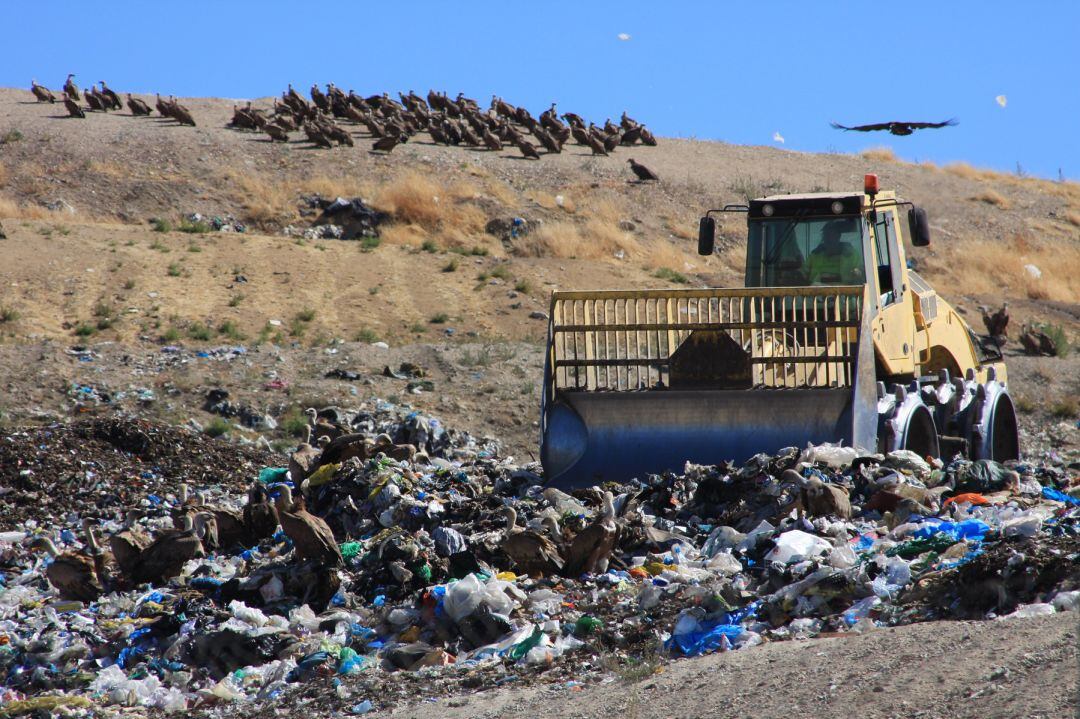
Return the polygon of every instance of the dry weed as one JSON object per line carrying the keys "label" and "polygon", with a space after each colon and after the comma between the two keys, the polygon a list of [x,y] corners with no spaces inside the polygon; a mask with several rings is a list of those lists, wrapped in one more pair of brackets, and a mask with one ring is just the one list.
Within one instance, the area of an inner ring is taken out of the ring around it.
{"label": "dry weed", "polygon": [[891,147],[882,146],[880,147],[869,148],[860,152],[860,157],[871,162],[883,162],[894,163],[899,161]]}
{"label": "dry weed", "polygon": [[368,196],[371,191],[370,186],[351,177],[322,175],[302,180],[297,189],[306,194],[317,194],[321,197],[326,198]]}
{"label": "dry weed", "polygon": [[979,201],[999,207],[1001,209],[1007,209],[1011,206],[1009,202],[1004,196],[992,189],[987,189],[973,197],[972,200]]}
{"label": "dry weed", "polygon": [[296,217],[295,193],[284,183],[269,179],[253,173],[242,173],[230,170],[226,175],[226,179],[232,183],[236,200],[244,207],[246,220],[256,225],[287,222]]}
{"label": "dry weed", "polygon": [[0,196],[0,219],[41,220],[51,217],[49,211],[43,207],[37,205],[21,204],[13,200]]}
{"label": "dry weed", "polygon": [[[1044,240],[1038,244],[1030,243],[1027,238],[1018,235],[1009,243],[990,243],[981,238],[963,237],[937,246],[936,255],[928,259],[926,275],[933,285],[947,297],[956,294],[990,295],[1005,297],[1023,297],[1076,303],[1080,300],[1080,277],[1070,269],[1080,266],[1080,245],[1066,240]],[[1034,277],[1027,268],[1027,264],[1036,267],[1040,276]]]}
{"label": "dry weed", "polygon": [[0,188],[2,188],[6,185],[8,178],[8,171],[6,165],[0,162]]}
{"label": "dry weed", "polygon": [[1070,224],[1076,227],[1080,227],[1080,212],[1066,211],[1065,216],[1066,221]]}

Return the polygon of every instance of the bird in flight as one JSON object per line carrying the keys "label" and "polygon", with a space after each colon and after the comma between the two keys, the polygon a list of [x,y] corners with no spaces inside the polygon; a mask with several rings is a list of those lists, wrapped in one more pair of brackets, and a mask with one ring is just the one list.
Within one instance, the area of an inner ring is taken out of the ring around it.
{"label": "bird in flight", "polygon": [[886,130],[894,135],[901,136],[911,135],[915,130],[924,129],[935,129],[959,124],[955,118],[940,123],[918,122],[900,122],[896,121],[848,127],[835,122],[830,123],[833,128],[848,131],[856,131],[865,132]]}

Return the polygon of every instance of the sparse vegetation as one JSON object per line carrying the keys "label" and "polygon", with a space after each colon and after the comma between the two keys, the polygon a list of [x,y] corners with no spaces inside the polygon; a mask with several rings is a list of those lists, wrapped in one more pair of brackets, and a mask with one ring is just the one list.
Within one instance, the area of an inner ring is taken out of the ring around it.
{"label": "sparse vegetation", "polygon": [[512,278],[508,266],[504,264],[499,264],[490,271],[490,276],[506,281]]}
{"label": "sparse vegetation", "polygon": [[5,305],[0,307],[0,324],[7,323],[12,323],[18,321],[21,316],[20,312],[14,308]]}
{"label": "sparse vegetation", "polygon": [[667,267],[660,267],[654,271],[653,276],[657,278],[680,284],[685,284],[689,283],[689,279],[686,276],[679,272]]}
{"label": "sparse vegetation", "polygon": [[115,320],[111,317],[102,317],[97,320],[96,325],[96,329],[100,330],[104,330],[108,329],[113,326]]}
{"label": "sparse vegetation", "polygon": [[874,162],[898,162],[897,158],[891,147],[882,147],[868,148],[860,153],[861,158]]}
{"label": "sparse vegetation", "polygon": [[93,309],[93,313],[95,317],[108,317],[112,315],[114,311],[111,306],[104,302],[98,302]]}
{"label": "sparse vegetation", "polygon": [[136,282],[133,278],[129,278],[123,283],[122,288],[128,291],[133,290],[136,286]]}
{"label": "sparse vegetation", "polygon": [[467,349],[462,353],[460,364],[466,367],[486,367],[496,363],[507,362],[515,357],[516,352],[511,344],[498,342],[482,345],[478,350]]}
{"label": "sparse vegetation", "polygon": [[515,284],[514,289],[518,292],[524,294],[530,294],[532,290],[531,285],[528,280],[524,279],[519,279]]}
{"label": "sparse vegetation", "polygon": [[200,220],[198,221],[191,221],[184,218],[176,228],[177,231],[192,234],[201,234],[210,232],[212,228],[209,224]]}
{"label": "sparse vegetation", "polygon": [[170,326],[161,334],[161,340],[167,343],[173,343],[179,340],[181,335],[180,330],[174,326]]}
{"label": "sparse vegetation", "polygon": [[425,333],[427,331],[427,327],[423,324],[419,323],[413,323],[408,328],[410,333],[417,334]]}
{"label": "sparse vegetation", "polygon": [[307,418],[300,410],[298,406],[292,406],[281,418],[279,422],[280,429],[286,434],[290,436],[299,438],[304,436],[307,427],[309,423]]}
{"label": "sparse vegetation", "polygon": [[182,272],[182,268],[179,264],[174,262],[175,263],[170,263],[167,269],[167,275],[170,277],[177,277],[181,276]]}
{"label": "sparse vegetation", "polygon": [[87,323],[80,323],[74,328],[74,333],[76,336],[85,338],[93,335],[97,331],[95,326]]}
{"label": "sparse vegetation", "polygon": [[316,317],[316,311],[311,308],[306,308],[301,310],[295,315],[295,319],[297,322],[304,323],[311,322]]}
{"label": "sparse vegetation", "polygon": [[[153,231],[163,233],[171,232],[174,229],[171,223],[168,219],[158,218],[153,218],[150,222]],[[151,249],[158,249],[158,248],[151,245]]]}
{"label": "sparse vegetation", "polygon": [[0,136],[0,145],[12,144],[16,142],[21,141],[24,137],[22,133],[17,129],[10,129]]}
{"label": "sparse vegetation", "polygon": [[434,324],[445,324],[449,320],[449,316],[445,313],[437,313],[429,319],[429,323]]}
{"label": "sparse vegetation", "polygon": [[1057,419],[1071,419],[1080,415],[1080,400],[1076,397],[1066,397],[1055,402],[1050,408],[1050,415]]}
{"label": "sparse vegetation", "polygon": [[234,341],[241,341],[245,339],[245,335],[241,332],[235,322],[231,320],[226,320],[219,324],[218,329],[217,327],[218,334],[226,337]]}
{"label": "sparse vegetation", "polygon": [[1064,358],[1070,353],[1072,349],[1065,331],[1062,326],[1055,324],[1043,324],[1036,326],[1047,334],[1054,344],[1057,357]]}
{"label": "sparse vegetation", "polygon": [[214,417],[204,428],[204,433],[211,437],[216,438],[228,434],[233,428],[231,423],[223,417]]}
{"label": "sparse vegetation", "polygon": [[751,175],[737,174],[729,185],[728,189],[740,198],[746,201],[767,195],[781,193],[783,188],[783,181],[779,178],[763,181],[757,180]]}
{"label": "sparse vegetation", "polygon": [[1004,196],[992,189],[986,189],[972,198],[973,200],[999,207],[1001,209],[1009,209],[1010,204]]}
{"label": "sparse vegetation", "polygon": [[434,253],[438,251],[438,248],[434,241],[430,240],[424,240],[421,245],[421,250],[430,253]]}
{"label": "sparse vegetation", "polygon": [[236,293],[231,296],[227,306],[231,307],[238,307],[244,299],[244,293]]}
{"label": "sparse vegetation", "polygon": [[454,272],[458,269],[459,265],[457,258],[451,258],[448,263],[443,266],[441,271],[445,273],[450,273]]}
{"label": "sparse vegetation", "polygon": [[193,242],[188,245],[187,251],[191,253],[198,253],[202,252],[202,248],[198,245]]}
{"label": "sparse vegetation", "polygon": [[368,252],[373,250],[381,245],[381,239],[377,236],[366,236],[361,239],[360,243],[361,251]]}
{"label": "sparse vegetation", "polygon": [[187,334],[190,339],[198,341],[209,341],[212,339],[213,335],[209,327],[200,322],[195,322],[188,327]]}
{"label": "sparse vegetation", "polygon": [[354,337],[354,341],[368,343],[372,343],[377,342],[379,338],[375,331],[369,328],[363,327],[356,332]]}
{"label": "sparse vegetation", "polygon": [[1014,396],[1014,405],[1017,411],[1024,414],[1030,414],[1036,410],[1036,404],[1026,396]]}

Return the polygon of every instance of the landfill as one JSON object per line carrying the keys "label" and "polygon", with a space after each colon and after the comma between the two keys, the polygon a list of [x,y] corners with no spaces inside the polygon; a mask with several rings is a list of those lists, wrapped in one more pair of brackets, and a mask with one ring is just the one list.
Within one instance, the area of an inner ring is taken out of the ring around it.
{"label": "landfill", "polygon": [[[667,661],[719,651],[750,651],[761,643],[874,631],[880,627],[947,619],[1013,620],[1080,609],[1080,467],[1057,462],[940,461],[901,451],[882,456],[828,444],[757,455],[742,466],[687,464],[683,472],[564,492],[545,486],[541,467],[502,456],[498,442],[479,439],[405,407],[382,401],[354,409],[311,410],[308,438],[288,455],[236,445],[181,428],[118,416],[9,431],[0,438],[0,587],[0,714],[58,711],[77,717],[128,706],[168,713],[230,712],[243,716],[303,698],[340,715],[357,715],[410,702],[519,682],[580,686],[613,671],[650,673]],[[228,414],[228,397],[217,392],[206,401]],[[167,560],[152,560],[153,546],[167,547]]]}

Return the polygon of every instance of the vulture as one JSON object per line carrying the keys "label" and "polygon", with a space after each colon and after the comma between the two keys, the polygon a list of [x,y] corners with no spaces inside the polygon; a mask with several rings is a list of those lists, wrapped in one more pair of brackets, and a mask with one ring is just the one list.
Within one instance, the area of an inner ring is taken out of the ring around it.
{"label": "vulture", "polygon": [[827,516],[834,516],[845,519],[851,519],[852,512],[848,493],[846,489],[833,484],[826,483],[816,476],[804,478],[796,470],[788,469],[783,472],[783,482],[793,484],[801,487],[799,498],[799,503],[806,514],[812,517]]}
{"label": "vulture", "polygon": [[121,573],[126,575],[131,572],[139,555],[150,545],[152,541],[149,535],[135,524],[142,514],[139,510],[133,509],[126,512],[124,523],[121,529],[109,537],[110,549]]}
{"label": "vulture", "polygon": [[608,155],[608,153],[603,142],[593,134],[589,133],[587,136],[587,144],[591,149],[593,155]]}
{"label": "vulture", "polygon": [[70,117],[80,118],[85,119],[85,113],[75,100],[73,100],[69,94],[65,92],[63,96],[65,105]]}
{"label": "vulture", "polygon": [[1029,325],[1024,325],[1019,339],[1026,353],[1032,355],[1056,356],[1058,351],[1058,346],[1056,341],[1040,327]]}
{"label": "vulture", "polygon": [[333,144],[320,127],[310,122],[305,122],[303,128],[309,140],[319,147],[332,148]]}
{"label": "vulture", "polygon": [[[982,318],[988,334],[994,338],[1007,338],[1007,327],[1010,319],[1008,311],[1008,302],[1006,301],[999,310],[991,315],[985,306],[980,307]],[[998,343],[1003,344],[1003,341]]]}
{"label": "vulture", "polygon": [[[503,148],[502,144],[498,137],[493,134],[490,130],[486,129],[483,132],[482,138],[485,145],[489,150],[497,151],[501,151]],[[432,136],[437,142],[441,140],[436,139],[434,133],[435,128],[433,126],[432,131],[433,131]]]}
{"label": "vulture", "polygon": [[659,177],[655,173],[645,166],[637,162],[631,158],[628,161],[634,174],[635,174],[639,181],[659,181]]}
{"label": "vulture", "polygon": [[406,142],[408,138],[403,135],[399,136],[392,136],[388,135],[377,140],[373,145],[372,150],[376,151],[388,153],[392,151],[398,144]]}
{"label": "vulture", "polygon": [[640,127],[640,138],[643,144],[654,147],[658,144],[656,139],[650,131],[644,127]]}
{"label": "vulture", "polygon": [[32,83],[31,90],[38,102],[44,102],[55,103],[55,98],[52,92],[43,86],[36,83],[36,80],[32,79]]}
{"label": "vulture", "polygon": [[243,510],[243,524],[247,534],[247,545],[257,544],[262,540],[270,537],[276,532],[279,522],[276,510],[263,486],[256,481],[248,491],[248,500]]}
{"label": "vulture", "polygon": [[184,125],[197,126],[190,111],[186,107],[175,102],[175,100],[170,100],[171,115],[180,124]]}
{"label": "vulture", "polygon": [[69,74],[63,88],[64,92],[71,96],[73,100],[77,101],[81,99],[78,87],[73,80],[74,74]]}
{"label": "vulture", "polygon": [[600,514],[594,521],[575,536],[567,552],[564,576],[576,577],[583,573],[603,573],[607,571],[609,559],[615,547],[618,535],[618,526],[615,520],[614,499],[611,492],[606,491],[603,496],[603,506]]}
{"label": "vulture", "polygon": [[[248,534],[244,520],[244,511],[221,506],[201,505],[197,509],[212,516],[214,521],[208,528],[208,536],[210,541],[206,542],[206,548],[224,550],[239,544],[244,544]],[[211,529],[216,530],[216,535],[211,533]]]}
{"label": "vulture", "polygon": [[316,446],[312,446],[308,441],[311,435],[311,430],[309,426],[305,431],[306,435],[304,442],[300,443],[290,456],[288,466],[290,476],[294,482],[300,482],[322,464],[327,463],[321,460],[327,447],[331,444],[330,438],[325,435],[319,438]]}
{"label": "vulture", "polygon": [[545,575],[557,574],[562,571],[564,564],[556,546],[548,537],[531,530],[517,527],[517,512],[512,506],[505,509],[507,524],[504,537],[498,546],[522,571],[531,575],[536,574]]}
{"label": "vulture", "polygon": [[535,146],[523,139],[519,139],[516,144],[522,155],[526,158],[539,160],[540,156]]}
{"label": "vulture", "polygon": [[149,116],[153,110],[141,99],[132,97],[131,93],[127,93],[127,105],[134,116]]}
{"label": "vulture", "polygon": [[285,484],[273,485],[279,492],[277,500],[277,511],[282,530],[294,544],[298,558],[318,560],[329,565],[336,566],[343,563],[343,558],[336,540],[330,528],[324,520],[308,512],[305,507],[303,497],[294,502],[291,487]]}
{"label": "vulture", "polygon": [[99,81],[101,88],[98,94],[102,97],[103,103],[108,105],[113,109],[117,110],[122,109],[122,103],[119,97],[114,91],[107,87],[104,81]]}
{"label": "vulture", "polygon": [[911,135],[915,130],[924,129],[934,129],[958,125],[956,118],[936,123],[926,122],[903,122],[895,121],[848,127],[835,122],[830,123],[832,128],[848,131],[868,132],[885,130],[894,135],[901,136]]}
{"label": "vulture", "polygon": [[325,127],[325,132],[330,139],[336,142],[340,145],[355,146],[352,138],[348,132],[339,126],[331,124]]}
{"label": "vulture", "polygon": [[97,94],[92,86],[87,88],[84,94],[85,99],[87,102],[89,107],[92,111],[95,110],[107,111],[108,108],[103,104],[103,100]]}
{"label": "vulture", "polygon": [[322,93],[317,84],[313,83],[310,91],[310,95],[314,103],[320,110],[329,111],[330,107],[330,103],[326,95]]}
{"label": "vulture", "polygon": [[160,94],[156,94],[156,100],[155,107],[161,116],[166,117],[171,116],[171,108],[169,102],[161,99]]}
{"label": "vulture", "polygon": [[95,571],[99,581],[104,586],[111,585],[115,566],[114,558],[111,553],[104,551],[99,544],[94,531],[96,521],[85,517],[82,522],[83,529],[85,534],[86,547],[94,563]]}
{"label": "vulture", "polygon": [[84,552],[70,552],[60,553],[50,538],[40,537],[31,542],[31,548],[45,551],[53,560],[45,567],[45,576],[63,599],[88,602],[96,600],[104,591],[99,577],[97,573],[95,560],[91,555]]}
{"label": "vulture", "polygon": [[288,132],[286,129],[275,123],[268,123],[262,127],[264,131],[270,138],[270,141],[288,142],[289,138]]}
{"label": "vulture", "polygon": [[167,531],[158,536],[138,557],[134,562],[129,577],[136,584],[146,583],[159,584],[179,575],[187,561],[207,556],[201,539],[207,534],[208,514],[198,514],[193,521],[190,515],[183,515],[181,529]]}

